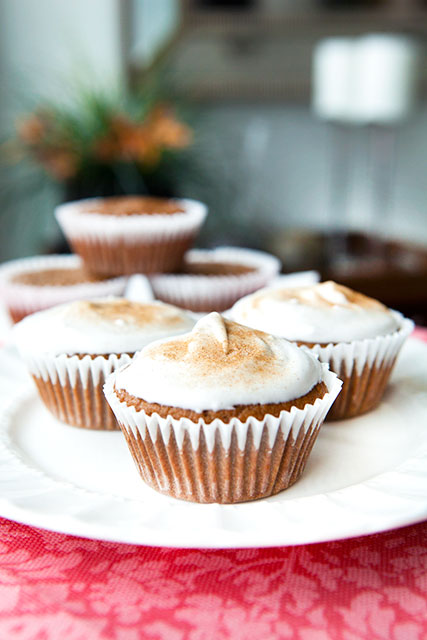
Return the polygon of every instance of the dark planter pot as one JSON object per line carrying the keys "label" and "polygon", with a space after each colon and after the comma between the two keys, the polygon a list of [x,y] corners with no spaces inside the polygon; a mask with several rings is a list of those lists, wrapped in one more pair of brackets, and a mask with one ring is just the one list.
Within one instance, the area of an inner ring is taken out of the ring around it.
{"label": "dark planter pot", "polygon": [[93,197],[104,197],[122,195],[150,195],[162,197],[173,197],[175,190],[171,179],[159,171],[142,173],[136,166],[127,164],[113,166],[91,166],[88,170],[83,170],[73,179],[65,183],[63,201],[70,201]]}

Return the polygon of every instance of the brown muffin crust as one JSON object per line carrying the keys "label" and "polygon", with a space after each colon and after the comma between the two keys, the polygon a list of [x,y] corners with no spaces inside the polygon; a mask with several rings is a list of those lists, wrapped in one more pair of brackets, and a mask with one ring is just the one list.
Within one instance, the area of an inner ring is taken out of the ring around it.
{"label": "brown muffin crust", "polygon": [[300,409],[304,408],[307,404],[313,404],[317,398],[323,398],[328,389],[325,383],[320,382],[312,388],[310,392],[297,399],[281,403],[258,404],[246,405],[237,405],[232,409],[229,410],[225,409],[216,411],[206,410],[199,413],[193,410],[147,402],[140,398],[133,396],[124,390],[114,389],[115,394],[120,401],[125,403],[129,406],[134,406],[137,411],[143,411],[148,415],[155,413],[164,418],[171,416],[175,419],[187,418],[196,423],[201,417],[204,422],[208,424],[219,418],[224,423],[230,422],[232,418],[237,418],[244,423],[250,416],[262,421],[267,414],[278,417],[282,410],[289,411],[294,406]]}
{"label": "brown muffin crust", "polygon": [[33,271],[22,272],[14,275],[11,279],[12,283],[34,286],[69,286],[89,282],[97,282],[107,279],[104,277],[95,275],[80,267],[75,268],[56,268]]}
{"label": "brown muffin crust", "polygon": [[29,314],[30,313],[26,310],[10,308],[8,310],[11,319],[14,324],[18,323],[19,322]]}
{"label": "brown muffin crust", "polygon": [[92,213],[119,216],[142,215],[153,215],[158,214],[167,215],[185,212],[185,209],[172,199],[140,196],[117,196],[115,197],[101,198],[95,201],[82,204],[81,210],[87,213]]}
{"label": "brown muffin crust", "polygon": [[217,262],[191,262],[183,265],[180,273],[185,274],[208,276],[237,275],[242,275],[255,272],[255,268],[240,264],[224,262],[225,263]]}

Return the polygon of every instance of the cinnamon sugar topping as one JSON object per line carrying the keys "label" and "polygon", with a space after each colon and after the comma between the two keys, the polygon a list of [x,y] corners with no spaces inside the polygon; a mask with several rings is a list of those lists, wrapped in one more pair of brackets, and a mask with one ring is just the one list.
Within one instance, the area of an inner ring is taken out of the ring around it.
{"label": "cinnamon sugar topping", "polygon": [[388,334],[397,330],[399,324],[393,312],[380,302],[332,281],[327,281],[312,286],[296,287],[266,288],[239,300],[232,309],[232,318],[254,328],[266,331],[293,341],[302,342],[307,344],[349,342]]}
{"label": "cinnamon sugar topping", "polygon": [[351,308],[361,308],[387,311],[387,308],[380,302],[361,293],[355,291],[343,285],[340,285],[332,281],[326,281],[316,285],[298,288],[277,289],[271,292],[271,298],[279,301],[301,303],[316,307],[333,307],[337,306]]}
{"label": "cinnamon sugar topping", "polygon": [[90,301],[79,301],[76,305],[76,313],[95,323],[102,320],[118,324],[127,325],[136,325],[141,326],[153,324],[171,326],[182,323],[183,319],[182,313],[179,309],[169,305],[155,303],[151,304],[147,303],[142,304],[124,299],[106,299],[108,300]]}
{"label": "cinnamon sugar topping", "polygon": [[30,316],[17,325],[14,331],[18,346],[27,353],[72,354],[89,354],[134,353],[155,340],[185,333],[194,326],[193,317],[177,307],[159,302],[141,303],[120,298],[100,298],[89,300],[81,300],[57,306]]}
{"label": "cinnamon sugar topping", "polygon": [[251,361],[250,375],[262,372],[267,365],[273,366],[274,353],[268,343],[268,335],[226,320],[217,313],[211,313],[200,321],[196,330],[181,339],[168,341],[151,349],[150,357],[166,359],[173,361],[191,361],[192,365],[196,367],[200,375],[211,372],[213,367],[222,368],[233,368],[243,361]]}
{"label": "cinnamon sugar topping", "polygon": [[201,319],[190,333],[177,337],[152,343],[142,350],[127,368],[119,372],[116,379],[116,388],[125,390],[130,394],[150,402],[191,409],[195,411],[225,409],[241,404],[249,404],[283,402],[301,397],[310,391],[321,380],[321,367],[317,360],[308,353],[287,341],[227,320],[214,312]]}

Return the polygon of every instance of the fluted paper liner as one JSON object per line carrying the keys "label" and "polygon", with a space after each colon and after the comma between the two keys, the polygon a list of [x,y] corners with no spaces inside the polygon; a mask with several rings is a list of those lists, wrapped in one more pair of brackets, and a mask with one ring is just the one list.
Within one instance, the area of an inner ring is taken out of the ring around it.
{"label": "fluted paper liner", "polygon": [[301,409],[294,407],[289,411],[282,411],[278,418],[267,414],[262,421],[250,417],[245,423],[234,417],[228,424],[216,419],[208,425],[201,419],[196,423],[186,418],[175,419],[170,416],[163,418],[155,413],[150,416],[119,400],[114,390],[114,375],[109,377],[104,388],[106,397],[124,434],[135,463],[144,481],[156,490],[174,497],[197,502],[233,503],[251,500],[272,495],[290,486],[300,477],[324,419],[341,388],[341,381],[323,364],[323,379],[329,391],[321,398]]}
{"label": "fluted paper liner", "polygon": [[60,304],[75,300],[88,299],[97,297],[114,296],[122,296],[126,286],[126,278],[122,277],[113,278],[96,282],[84,282],[71,285],[44,286],[30,285],[11,281],[12,277],[21,273],[49,269],[55,269],[78,268],[82,266],[82,262],[79,256],[71,255],[46,255],[20,259],[7,262],[0,267],[0,295],[10,314],[13,321],[17,322],[29,314]]}
{"label": "fluted paper liner", "polygon": [[380,403],[399,352],[404,342],[413,330],[414,323],[397,312],[393,312],[400,325],[399,329],[393,333],[387,335],[345,343],[322,345],[317,344],[310,348],[318,357],[320,361],[329,364],[331,370],[335,372],[343,382],[343,387],[339,396],[328,414],[328,420],[335,420],[348,418],[363,414],[375,408]]}
{"label": "fluted paper liner", "polygon": [[185,213],[118,216],[107,214],[85,213],[83,208],[85,200],[67,203],[56,208],[55,213],[57,220],[74,251],[80,255],[89,269],[96,273],[119,275],[123,274],[164,272],[177,270],[185,253],[191,245],[207,214],[207,207],[202,203],[187,199],[179,199],[178,203],[183,205]]}
{"label": "fluted paper liner", "polygon": [[65,354],[55,356],[43,356],[27,358],[27,365],[35,382],[41,399],[49,411],[58,419],[67,424],[88,429],[117,430],[119,427],[103,393],[103,386],[106,379],[114,370],[130,362],[131,358],[128,354],[111,354],[107,356],[94,356],[86,355],[80,359],[77,355],[69,356]]}
{"label": "fluted paper liner", "polygon": [[150,281],[155,296],[162,301],[197,312],[222,311],[228,309],[240,298],[265,286],[276,276],[280,269],[280,261],[273,256],[263,252],[231,247],[223,247],[213,250],[190,250],[184,258],[190,262],[220,262],[243,265],[255,270],[244,274],[216,275],[180,274],[162,274],[151,276]]}

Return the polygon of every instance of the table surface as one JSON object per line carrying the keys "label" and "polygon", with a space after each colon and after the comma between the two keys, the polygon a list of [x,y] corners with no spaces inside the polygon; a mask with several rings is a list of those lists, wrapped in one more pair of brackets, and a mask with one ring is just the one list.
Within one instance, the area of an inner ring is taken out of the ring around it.
{"label": "table surface", "polygon": [[[427,636],[427,522],[387,532],[353,539],[310,545],[263,549],[203,550],[156,548],[84,539],[38,529],[0,518],[0,638],[18,640],[102,640],[106,639],[129,640],[196,640],[223,639],[280,640],[424,640]],[[416,335],[427,342],[427,330],[417,330]]]}

